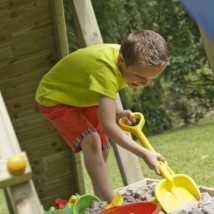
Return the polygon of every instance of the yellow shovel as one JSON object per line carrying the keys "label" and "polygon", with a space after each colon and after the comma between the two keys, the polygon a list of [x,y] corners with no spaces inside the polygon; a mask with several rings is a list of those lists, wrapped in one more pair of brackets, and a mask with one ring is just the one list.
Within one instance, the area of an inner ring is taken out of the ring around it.
{"label": "yellow shovel", "polygon": [[[200,192],[196,184],[193,179],[186,175],[182,174],[176,174],[171,170],[166,161],[164,162],[159,161],[158,163],[161,174],[164,179],[158,183],[155,189],[155,194],[156,198],[163,210],[167,213],[169,213],[174,210],[178,210],[187,207],[194,202],[198,201],[201,197]],[[122,122],[124,118],[119,118],[119,126],[125,131],[131,132],[139,138],[141,144],[146,148],[151,151],[155,151],[145,136],[142,131],[145,121],[144,116],[140,113],[136,112],[133,117],[139,122],[135,125],[126,125]]]}

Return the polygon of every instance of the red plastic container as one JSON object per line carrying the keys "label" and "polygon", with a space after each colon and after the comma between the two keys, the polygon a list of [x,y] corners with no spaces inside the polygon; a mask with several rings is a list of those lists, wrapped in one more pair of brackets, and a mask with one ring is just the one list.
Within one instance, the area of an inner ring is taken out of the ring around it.
{"label": "red plastic container", "polygon": [[98,214],[157,214],[159,213],[161,209],[158,203],[152,202],[138,202],[134,203],[121,206],[114,207],[104,211],[103,211]]}

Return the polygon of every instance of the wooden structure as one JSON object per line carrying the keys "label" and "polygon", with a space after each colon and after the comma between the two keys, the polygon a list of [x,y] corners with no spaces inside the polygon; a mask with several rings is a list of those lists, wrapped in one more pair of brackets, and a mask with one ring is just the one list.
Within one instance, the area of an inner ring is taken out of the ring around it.
{"label": "wooden structure", "polygon": [[[37,104],[35,101],[35,92],[39,82],[44,74],[62,57],[68,54],[68,47],[62,0],[28,0],[16,1],[0,0],[0,10],[1,8],[0,20],[0,89],[17,137],[17,141],[11,140],[11,144],[19,143],[18,149],[12,152],[26,151],[33,171],[33,180],[29,181],[31,187],[35,186],[36,191],[32,194],[38,199],[47,210],[57,197],[66,198],[75,193],[84,194],[84,181],[82,172],[80,155],[74,155],[61,137],[56,131],[54,127],[38,112]],[[84,39],[86,45],[101,43],[102,39],[96,21],[91,2],[87,0],[81,1],[75,0],[70,2],[79,25],[80,33]],[[143,177],[138,160],[134,155],[115,147],[115,151],[119,154],[126,153],[121,158],[118,156],[119,165],[124,183],[127,185],[143,179]],[[13,199],[15,193],[11,192],[11,188],[7,188],[6,191],[8,197],[8,201],[12,201],[12,206],[10,206],[10,213],[18,213],[16,203]],[[26,194],[32,191],[20,184],[15,186],[17,190],[22,189]],[[40,214],[37,209],[36,213]]]}
{"label": "wooden structure", "polygon": [[[31,208],[31,214],[35,209],[35,214],[40,214],[40,201],[46,210],[52,204],[57,197],[66,198],[75,193],[84,194],[84,182],[81,165],[81,159],[79,155],[74,155],[61,137],[50,123],[38,112],[37,105],[34,98],[36,89],[41,78],[60,58],[68,54],[68,47],[62,0],[23,0],[19,1],[11,0],[0,0],[0,89],[11,120],[15,131],[11,131],[9,135],[10,141],[7,141],[16,148],[13,152],[25,151],[28,155],[33,173],[32,180],[5,189],[9,201],[12,201],[10,213],[20,213],[23,208],[17,207],[21,191],[26,198],[32,197],[28,203],[36,203]],[[90,0],[70,0],[70,5],[76,18],[76,25],[79,32],[84,41],[86,46],[103,42],[100,34]],[[113,144],[124,185],[128,185],[137,182],[143,178],[138,159],[130,153]],[[119,97],[117,98],[118,108],[122,108]],[[32,205],[28,204],[27,210]],[[5,146],[9,148],[8,142]]]}
{"label": "wooden structure", "polygon": [[0,128],[1,132],[0,139],[0,148],[1,146],[0,152],[1,162],[6,162],[1,165],[1,174],[0,178],[1,180],[0,187],[10,186],[6,189],[7,197],[8,195],[9,209],[10,213],[19,213],[19,214],[23,213],[42,214],[42,208],[37,194],[33,183],[31,179],[31,172],[29,164],[27,164],[27,169],[25,170],[25,174],[15,177],[11,176],[8,172],[6,168],[6,164],[7,158],[14,154],[20,153],[21,149],[19,144],[7,111],[1,93],[0,95]]}
{"label": "wooden structure", "polygon": [[[76,155],[74,156],[72,152],[51,124],[38,112],[37,105],[35,101],[35,91],[42,76],[64,55],[68,53],[65,27],[63,27],[64,21],[63,5],[61,0],[28,0],[16,1],[0,0],[0,88],[20,146],[20,149],[26,152],[29,158],[33,173],[33,183],[35,187],[42,205],[47,209],[57,197],[66,198],[77,192],[81,194],[84,193],[83,177],[82,174],[80,156]],[[11,144],[15,144],[15,140],[12,140]],[[11,200],[13,195],[8,194]],[[25,192],[30,192],[27,188]],[[11,209],[10,213],[14,213]]]}

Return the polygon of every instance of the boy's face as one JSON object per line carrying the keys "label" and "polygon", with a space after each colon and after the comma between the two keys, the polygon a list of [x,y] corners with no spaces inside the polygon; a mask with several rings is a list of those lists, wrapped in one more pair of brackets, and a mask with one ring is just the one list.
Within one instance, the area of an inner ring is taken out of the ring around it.
{"label": "boy's face", "polygon": [[156,67],[151,65],[139,64],[138,65],[125,67],[127,66],[126,65],[122,66],[122,72],[123,76],[129,87],[135,87],[142,86],[146,87],[151,81],[155,79],[162,73],[165,68],[164,66],[162,67]]}

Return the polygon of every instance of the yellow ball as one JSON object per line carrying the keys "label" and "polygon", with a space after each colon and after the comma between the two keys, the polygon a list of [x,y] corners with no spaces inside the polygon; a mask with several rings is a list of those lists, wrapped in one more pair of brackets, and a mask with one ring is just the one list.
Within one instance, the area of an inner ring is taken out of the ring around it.
{"label": "yellow ball", "polygon": [[26,168],[26,162],[25,158],[20,155],[16,154],[8,158],[7,164],[7,168],[9,172],[13,175],[18,175],[24,173],[24,172]]}

